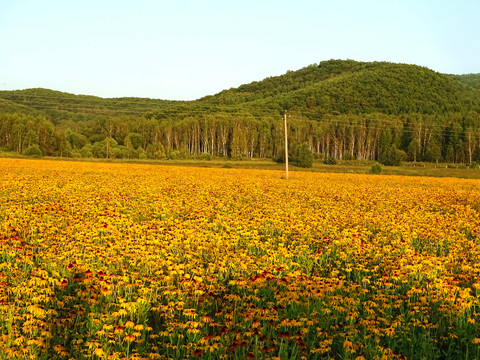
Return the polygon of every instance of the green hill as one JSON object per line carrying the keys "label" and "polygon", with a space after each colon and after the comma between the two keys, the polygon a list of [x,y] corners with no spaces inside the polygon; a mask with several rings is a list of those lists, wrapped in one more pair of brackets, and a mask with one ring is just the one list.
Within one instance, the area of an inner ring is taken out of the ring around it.
{"label": "green hill", "polygon": [[421,66],[380,62],[359,62],[351,60],[329,60],[278,76],[271,77],[212,95],[204,97],[196,101],[174,101],[143,98],[102,98],[94,96],[76,95],[42,88],[11,91],[0,91],[0,98],[21,105],[41,111],[53,118],[64,119],[71,117],[82,118],[98,115],[118,116],[123,115],[141,115],[154,112],[159,114],[190,113],[194,115],[204,111],[209,113],[213,111],[241,112],[248,111],[258,114],[268,114],[276,116],[287,109],[315,115],[332,114],[358,114],[367,113],[404,114],[408,113],[441,114],[450,112],[479,111],[480,74],[458,75],[444,75]]}
{"label": "green hill", "polygon": [[179,102],[173,101],[144,98],[125,97],[119,98],[104,98],[86,95],[78,95],[57,91],[40,88],[10,91],[0,91],[0,98],[15,103],[37,110],[39,110],[52,117],[61,119],[71,117],[74,113],[76,118],[83,117],[80,115],[106,115],[110,116],[127,115],[141,115],[149,111],[162,108]]}
{"label": "green hill", "polygon": [[262,81],[240,86],[200,100],[208,103],[220,105],[247,105],[256,108],[262,107],[278,109],[292,109],[306,113],[321,114],[335,113],[348,114],[375,113],[398,114],[412,113],[433,114],[473,110],[478,111],[480,107],[479,92],[465,85],[466,81],[460,81],[447,75],[441,74],[420,66],[379,62],[365,63],[353,61],[330,60],[306,67],[295,72],[289,72],[281,76],[268,78]]}
{"label": "green hill", "polygon": [[480,89],[480,74],[465,74],[463,75],[452,75],[453,78],[470,86],[477,89]]}
{"label": "green hill", "polygon": [[295,156],[295,148],[305,142],[318,158],[377,160],[389,165],[404,160],[420,161],[480,162],[480,74],[458,75],[441,74],[421,66],[383,62],[359,62],[351,60],[329,60],[231,89],[193,101],[172,101],[142,98],[102,98],[94,96],[76,95],[45,89],[34,89],[11,91],[0,91],[0,150],[21,152],[33,145],[38,145],[44,155],[52,155],[82,157],[163,158],[220,156],[233,158],[260,157],[280,158],[283,151],[283,115],[287,109],[292,156]]}
{"label": "green hill", "polygon": [[34,114],[39,113],[32,108],[13,101],[10,101],[0,97],[0,114],[3,113],[16,113],[14,112],[29,114]]}

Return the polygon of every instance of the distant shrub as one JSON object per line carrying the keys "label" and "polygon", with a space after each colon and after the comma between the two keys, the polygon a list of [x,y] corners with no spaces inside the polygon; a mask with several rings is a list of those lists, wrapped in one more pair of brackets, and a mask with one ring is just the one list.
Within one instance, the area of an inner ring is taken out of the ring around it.
{"label": "distant shrub", "polygon": [[121,158],[122,156],[122,152],[120,148],[118,147],[111,147],[109,150],[109,158],[113,159],[117,158]]}
{"label": "distant shrub", "polygon": [[89,144],[86,144],[80,151],[81,157],[84,158],[89,158],[93,157],[93,146]]}
{"label": "distant shrub", "polygon": [[179,158],[180,153],[177,151],[171,151],[168,155],[168,159],[173,160],[177,159],[178,158]]}
{"label": "distant shrub", "polygon": [[372,165],[371,168],[370,172],[373,174],[381,174],[383,170],[382,166],[380,165],[382,164],[376,163]]}
{"label": "distant shrub", "polygon": [[35,157],[42,157],[43,155],[42,151],[41,150],[38,145],[31,145],[23,151],[23,155]]}
{"label": "distant shrub", "polygon": [[277,163],[285,163],[285,149],[283,146],[278,152],[276,157],[273,158],[273,161]]}
{"label": "distant shrub", "polygon": [[211,160],[212,158],[212,156],[208,153],[203,153],[199,156],[200,160]]}
{"label": "distant shrub", "polygon": [[80,158],[82,157],[80,152],[77,150],[73,150],[71,154],[72,158]]}
{"label": "distant shrub", "polygon": [[313,167],[313,154],[309,147],[308,143],[302,143],[296,147],[295,159],[294,164],[299,167],[308,168],[309,168]]}
{"label": "distant shrub", "polygon": [[159,142],[158,142],[154,144],[148,144],[146,150],[147,157],[150,159],[162,159],[166,158],[165,150],[164,149],[163,145]]}
{"label": "distant shrub", "polygon": [[401,162],[406,160],[407,156],[406,152],[397,148],[395,145],[391,145],[385,153],[381,155],[380,160],[383,165],[388,166],[398,166],[402,163]]}
{"label": "distant shrub", "polygon": [[337,161],[334,157],[330,156],[328,157],[324,160],[324,164],[331,165],[336,165],[337,163]]}

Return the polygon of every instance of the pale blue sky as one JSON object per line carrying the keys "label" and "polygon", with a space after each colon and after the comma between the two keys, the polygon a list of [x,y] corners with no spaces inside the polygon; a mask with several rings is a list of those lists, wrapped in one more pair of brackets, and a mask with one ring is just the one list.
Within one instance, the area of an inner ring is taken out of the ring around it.
{"label": "pale blue sky", "polygon": [[443,73],[480,73],[480,2],[476,0],[362,0],[296,1],[271,0],[178,0],[164,1],[142,0],[123,1],[81,0],[0,0],[0,91],[40,87],[74,93],[110,97],[132,96],[179,100],[192,100],[243,84],[277,75],[328,59],[351,59],[361,61],[386,61],[421,65]]}

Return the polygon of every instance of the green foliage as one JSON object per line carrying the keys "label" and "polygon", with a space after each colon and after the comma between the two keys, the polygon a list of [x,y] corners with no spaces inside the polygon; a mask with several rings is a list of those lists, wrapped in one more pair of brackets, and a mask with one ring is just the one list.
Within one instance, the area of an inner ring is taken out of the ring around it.
{"label": "green foliage", "polygon": [[381,174],[383,170],[382,166],[380,165],[382,164],[376,163],[372,165],[370,171],[373,174]]}
{"label": "green foliage", "polygon": [[[82,119],[89,118],[92,114],[113,116],[130,115],[142,115],[147,112],[157,109],[161,109],[168,105],[173,105],[181,102],[143,98],[115,98],[107,99],[94,96],[77,95],[46,89],[36,88],[34,89],[8,91],[0,91],[0,98],[8,101],[9,106],[14,107],[14,111],[26,112],[23,110],[27,108],[29,113],[34,113],[40,111],[47,111],[49,116],[56,118],[71,118],[71,114],[77,114],[76,119]],[[20,104],[24,107],[20,107],[12,104]],[[0,102],[0,110],[2,103]]]}
{"label": "green foliage", "polygon": [[327,165],[335,165],[337,164],[337,160],[332,156],[329,156],[324,159],[323,163]]}
{"label": "green foliage", "polygon": [[146,152],[142,149],[144,148],[139,147],[138,148],[135,153],[136,154],[136,158],[141,159],[146,159],[148,158]]}
{"label": "green foliage", "polygon": [[[382,133],[380,138],[379,147],[379,160],[383,165],[390,166],[398,166],[403,161],[407,159],[407,155],[406,152],[397,148],[397,143],[399,142],[399,138],[394,136],[394,134],[391,129],[385,129]],[[413,139],[409,146],[409,150],[413,151],[417,151],[416,148],[414,150],[412,144],[416,142]]]}
{"label": "green foliage", "polygon": [[76,149],[80,149],[84,147],[88,142],[88,140],[86,136],[77,132],[75,132],[69,129],[66,134],[67,139],[69,142],[72,148]]}
{"label": "green foliage", "polygon": [[296,149],[296,154],[294,164],[299,167],[308,168],[314,167],[313,166],[313,154],[309,147],[308,143],[301,143],[303,144],[297,146]]}
{"label": "green foliage", "polygon": [[244,106],[252,107],[259,111],[263,108],[278,109],[280,112],[285,109],[318,114],[334,113],[343,114],[380,113],[397,115],[407,113],[434,114],[444,114],[448,112],[455,112],[474,107],[477,112],[480,108],[478,92],[450,76],[441,74],[420,66],[379,62],[365,63],[352,61],[330,60],[279,76],[268,78],[262,81],[240,86],[239,88],[224,91],[214,96],[207,97],[200,100],[210,104]]}
{"label": "green foliage", "polygon": [[405,151],[399,149],[394,145],[392,145],[386,149],[382,154],[380,162],[384,165],[389,166],[398,166],[400,165],[402,161],[406,160],[407,156]]}
{"label": "green foliage", "polygon": [[277,156],[274,157],[273,160],[274,161],[277,163],[281,164],[285,163],[285,148],[283,147],[278,150]]}
{"label": "green foliage", "polygon": [[91,144],[87,144],[79,152],[82,158],[92,158],[93,156],[93,147]]}
{"label": "green foliage", "polygon": [[156,143],[147,145],[146,154],[147,154],[147,158],[152,159],[165,159],[166,157],[164,146],[159,142]]}
{"label": "green foliage", "polygon": [[423,156],[424,160],[430,162],[438,162],[442,160],[442,149],[441,145],[438,140],[434,139],[433,139],[428,143]]}
{"label": "green foliage", "polygon": [[32,145],[38,145],[39,141],[39,137],[37,132],[34,129],[30,128],[27,132],[24,139],[24,144],[26,147],[30,147]]}
{"label": "green foliage", "polygon": [[133,148],[134,149],[138,149],[139,147],[143,147],[144,143],[144,138],[141,134],[135,133],[130,133],[125,137],[124,141],[124,145],[127,147]]}
{"label": "green foliage", "polygon": [[200,160],[208,160],[206,161],[212,160],[212,156],[210,154],[206,153],[202,153],[199,157]]}
{"label": "green foliage", "polygon": [[180,156],[180,152],[178,151],[172,151],[168,154],[167,158],[171,160],[175,160],[179,158]]}
{"label": "green foliage", "polygon": [[30,146],[23,151],[23,155],[35,157],[42,157],[43,155],[43,154],[39,146],[35,144]]}
{"label": "green foliage", "polygon": [[474,88],[479,89],[480,89],[480,74],[466,74],[462,75],[453,75],[454,79],[462,82]]}
{"label": "green foliage", "polygon": [[71,157],[77,159],[81,158],[82,156],[80,151],[79,150],[75,150],[71,152]]}

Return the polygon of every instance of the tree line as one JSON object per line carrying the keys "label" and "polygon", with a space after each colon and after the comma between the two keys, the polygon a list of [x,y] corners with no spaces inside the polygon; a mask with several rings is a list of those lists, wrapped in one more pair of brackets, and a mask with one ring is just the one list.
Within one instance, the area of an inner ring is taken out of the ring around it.
{"label": "tree line", "polygon": [[[140,116],[98,116],[93,119],[55,125],[45,116],[10,113],[0,115],[0,150],[33,155],[85,158],[161,159],[218,157],[238,159],[249,158],[264,158],[281,159],[284,152],[284,126],[282,116],[254,116],[248,113],[222,113],[178,116],[174,121],[151,114]],[[421,114],[388,115],[383,113],[363,114],[326,114],[322,116],[291,111],[287,113],[289,148],[293,155],[297,147],[306,143],[317,159],[333,158],[339,160],[375,160],[392,166],[402,161],[415,161],[465,163],[480,162],[480,115],[475,110],[464,114],[456,113],[437,115]]]}

